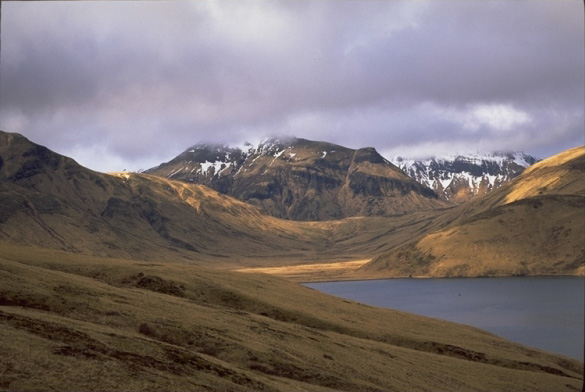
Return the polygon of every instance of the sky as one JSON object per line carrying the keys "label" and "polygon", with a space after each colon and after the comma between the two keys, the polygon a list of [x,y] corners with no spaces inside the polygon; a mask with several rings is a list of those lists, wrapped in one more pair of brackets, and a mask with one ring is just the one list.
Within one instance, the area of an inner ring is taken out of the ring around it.
{"label": "sky", "polygon": [[147,169],[169,160],[200,141],[236,145],[246,141],[255,143],[266,137],[285,135],[330,142],[352,148],[375,147],[383,156],[417,158],[484,151],[523,151],[541,159],[585,143],[585,32],[582,0],[517,0],[379,1],[277,1],[148,1],[2,2],[0,81],[0,130],[21,134],[92,169],[103,172]]}

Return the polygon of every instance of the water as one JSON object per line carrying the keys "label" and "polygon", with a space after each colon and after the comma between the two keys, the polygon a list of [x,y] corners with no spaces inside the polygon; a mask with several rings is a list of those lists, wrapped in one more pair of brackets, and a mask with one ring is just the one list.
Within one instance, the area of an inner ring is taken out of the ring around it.
{"label": "water", "polygon": [[427,316],[435,317],[478,327],[515,342],[557,353],[581,360],[584,360],[584,346],[585,280],[581,277],[524,277],[520,278],[418,279],[397,279],[316,283],[304,284],[322,292],[376,306],[396,309]]}

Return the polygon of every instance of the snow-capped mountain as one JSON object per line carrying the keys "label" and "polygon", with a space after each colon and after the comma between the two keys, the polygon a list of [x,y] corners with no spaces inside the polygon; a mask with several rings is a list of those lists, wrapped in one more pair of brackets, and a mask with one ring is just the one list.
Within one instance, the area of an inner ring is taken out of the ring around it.
{"label": "snow-capped mountain", "polygon": [[260,158],[273,157],[272,165],[279,158],[295,162],[297,152],[292,152],[293,145],[296,138],[267,138],[255,145],[246,142],[240,146],[230,146],[223,144],[201,143],[194,145],[170,161],[145,171],[145,173],[155,174],[171,179],[202,184],[209,186],[223,193],[229,193],[229,189],[222,185],[228,185],[232,178],[242,174],[254,167],[254,163]]}
{"label": "snow-capped mountain", "polygon": [[209,144],[198,144],[188,149],[172,160],[146,172],[171,179],[202,184],[221,192],[260,207],[267,213],[278,217],[299,220],[318,220],[344,218],[349,216],[398,214],[426,209],[440,208],[449,205],[429,189],[410,178],[372,148],[352,149],[329,143],[296,138],[269,138],[255,146],[250,144],[239,147]]}
{"label": "snow-capped mountain", "polygon": [[476,196],[485,194],[499,187],[517,176],[528,167],[540,160],[522,152],[511,152],[509,153],[477,153],[464,156],[460,155],[420,160],[414,160],[401,157],[392,157],[391,161],[409,176],[418,182],[432,189],[443,199],[457,203],[462,203]]}

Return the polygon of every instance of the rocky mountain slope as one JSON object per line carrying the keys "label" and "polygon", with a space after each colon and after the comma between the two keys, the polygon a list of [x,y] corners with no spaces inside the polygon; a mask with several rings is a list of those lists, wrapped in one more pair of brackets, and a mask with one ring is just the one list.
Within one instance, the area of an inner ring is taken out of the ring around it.
{"label": "rocky mountain slope", "polygon": [[[193,258],[225,252],[237,247],[240,255],[261,254],[266,251],[293,248],[302,230],[264,215],[254,207],[223,195],[203,186],[169,181],[152,176],[123,173],[112,175],[93,172],[80,166],[74,161],[33,143],[20,135],[0,133],[0,198],[0,239],[26,244],[104,256],[117,256],[148,259],[183,256]],[[306,235],[303,239],[310,248],[311,238]]]}
{"label": "rocky mountain slope", "polygon": [[495,276],[565,274],[584,275],[585,266],[585,147],[579,147],[554,156],[533,165],[511,182],[492,192],[451,210],[443,217],[452,216],[453,222],[441,229],[425,235],[386,254],[375,259],[369,264],[363,267],[362,272],[369,276],[375,272],[382,276]]}
{"label": "rocky mountain slope", "polygon": [[220,192],[257,206],[270,215],[293,220],[321,220],[336,219],[353,216],[374,216],[399,214],[445,207],[449,205],[428,188],[411,179],[370,147],[355,150],[332,144],[293,138],[269,139],[255,147],[251,145],[240,148],[203,144],[190,148],[172,160],[145,172],[166,178],[206,185]]}
{"label": "rocky mountain slope", "polygon": [[474,197],[486,194],[496,189],[515,178],[527,168],[539,160],[521,152],[511,153],[480,153],[463,156],[462,155],[440,158],[431,158],[423,160],[415,160],[398,157],[390,158],[390,161],[412,178],[431,189],[444,200],[456,203],[463,203]]}

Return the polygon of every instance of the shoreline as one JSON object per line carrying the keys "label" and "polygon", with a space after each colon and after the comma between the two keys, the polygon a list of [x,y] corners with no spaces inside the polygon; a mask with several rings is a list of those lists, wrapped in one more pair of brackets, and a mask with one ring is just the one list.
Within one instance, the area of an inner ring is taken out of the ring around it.
{"label": "shoreline", "polygon": [[353,282],[366,281],[389,280],[408,280],[406,279],[417,280],[442,279],[490,279],[513,278],[556,278],[554,277],[563,278],[576,278],[585,279],[585,276],[579,275],[524,275],[520,276],[506,275],[498,275],[496,276],[458,276],[444,277],[422,276],[406,276],[384,277],[361,278],[341,279],[331,280],[309,281],[300,281],[295,283],[303,284],[322,283]]}
{"label": "shoreline", "polygon": [[465,276],[429,276],[425,275],[381,276],[377,276],[369,274],[361,274],[357,272],[360,268],[372,260],[370,259],[361,259],[348,261],[299,264],[270,267],[254,267],[236,268],[231,270],[235,272],[246,273],[257,273],[280,277],[300,284],[317,283],[359,281],[399,279],[473,279],[486,278],[490,279],[497,278],[524,278],[547,277],[566,277],[585,278],[585,275],[530,274],[516,275],[487,275]]}

